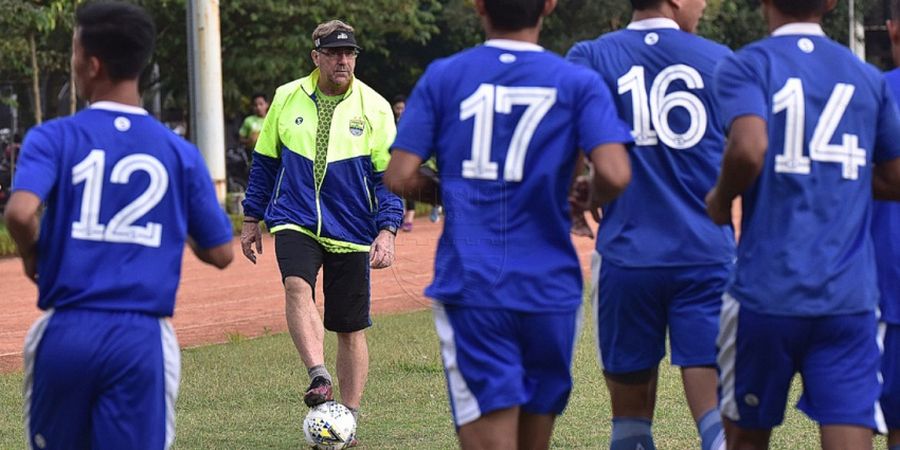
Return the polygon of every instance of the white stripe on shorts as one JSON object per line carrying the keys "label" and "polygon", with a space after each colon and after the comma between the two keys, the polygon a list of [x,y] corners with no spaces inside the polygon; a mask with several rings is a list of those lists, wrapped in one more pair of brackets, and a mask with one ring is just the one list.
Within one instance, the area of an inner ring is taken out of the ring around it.
{"label": "white stripe on shorts", "polygon": [[594,343],[598,361],[601,371],[604,369],[603,364],[601,347],[600,346],[599,329],[600,325],[599,320],[599,277],[602,261],[602,257],[596,250],[592,253],[591,266],[591,300],[593,315],[593,322],[595,326],[594,331]]}
{"label": "white stripe on shorts", "polygon": [[739,301],[726,292],[722,298],[723,302],[720,317],[720,328],[716,343],[718,348],[717,362],[720,369],[720,378],[719,382],[721,389],[720,409],[723,416],[733,421],[741,420],[735,398],[735,371],[736,349],[736,337],[740,307]]}
{"label": "white stripe on shorts", "polygon": [[159,318],[164,369],[165,387],[166,427],[165,444],[164,449],[168,450],[173,444],[175,437],[175,405],[178,394],[180,379],[181,366],[179,345],[170,321],[166,318]]}
{"label": "white stripe on shorts", "polygon": [[[888,429],[880,403],[880,399],[875,402],[875,421],[878,432],[882,434],[888,434]],[[884,351],[884,342],[887,329],[887,323],[879,321],[876,337],[880,355],[883,355]],[[883,385],[883,376],[880,365],[877,374],[877,378],[879,385]],[[880,317],[880,312],[876,309],[876,315]]]}
{"label": "white stripe on shorts", "polygon": [[455,415],[454,419],[458,428],[480,418],[481,411],[476,398],[470,390],[459,369],[457,361],[457,354],[453,328],[448,319],[444,306],[439,302],[433,300],[433,312],[437,334],[440,342],[441,352],[448,384],[450,397]]}
{"label": "white stripe on shorts", "polygon": [[23,407],[24,426],[26,441],[26,449],[32,450],[31,440],[30,419],[31,400],[33,392],[34,372],[34,367],[37,350],[51,318],[55,310],[51,309],[45,312],[41,317],[36,320],[30,328],[25,339],[23,357],[24,362]]}

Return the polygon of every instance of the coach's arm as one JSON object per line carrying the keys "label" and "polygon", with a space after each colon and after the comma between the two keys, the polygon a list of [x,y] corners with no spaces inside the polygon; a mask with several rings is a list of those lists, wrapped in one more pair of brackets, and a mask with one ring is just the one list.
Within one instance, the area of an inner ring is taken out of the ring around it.
{"label": "coach's arm", "polygon": [[39,225],[38,213],[41,203],[40,197],[29,191],[19,190],[12,193],[5,210],[5,219],[8,230],[17,247],[23,262],[25,272],[29,279],[36,282],[37,278],[37,244]]}

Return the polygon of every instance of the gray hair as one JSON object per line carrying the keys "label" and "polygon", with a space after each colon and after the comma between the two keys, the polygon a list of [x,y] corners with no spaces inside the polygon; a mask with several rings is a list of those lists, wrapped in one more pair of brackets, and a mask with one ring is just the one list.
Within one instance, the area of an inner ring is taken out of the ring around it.
{"label": "gray hair", "polygon": [[312,38],[313,42],[338,30],[353,33],[355,28],[339,20],[332,20],[327,22],[319,24],[312,33]]}

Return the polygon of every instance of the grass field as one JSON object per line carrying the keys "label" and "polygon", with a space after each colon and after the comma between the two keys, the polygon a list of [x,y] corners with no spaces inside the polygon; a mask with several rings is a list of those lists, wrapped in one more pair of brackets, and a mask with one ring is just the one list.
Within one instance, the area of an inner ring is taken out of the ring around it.
{"label": "grass field", "polygon": [[[229,344],[190,349],[183,351],[183,376],[178,407],[177,449],[302,449],[301,421],[306,411],[300,396],[308,381],[287,334],[280,334],[251,340],[233,334]],[[359,434],[365,449],[449,449],[457,447],[450,418],[441,364],[430,311],[377,317],[370,332],[371,372],[361,413]],[[608,397],[597,363],[593,343],[592,327],[588,324],[581,336],[574,365],[575,387],[566,413],[558,420],[552,447],[562,449],[608,449],[609,427]],[[665,365],[661,372],[660,389],[654,428],[657,446],[662,449],[699,449],[694,424],[684,403],[678,370]],[[21,419],[21,373],[0,376],[0,449],[24,449]],[[818,447],[818,434],[815,425],[790,406],[785,424],[775,432],[771,448],[804,449]],[[327,341],[328,353],[333,356],[335,342],[333,334]],[[884,448],[884,441],[879,437],[875,448]],[[796,385],[790,403],[796,401]],[[333,371],[333,359],[327,363]]]}

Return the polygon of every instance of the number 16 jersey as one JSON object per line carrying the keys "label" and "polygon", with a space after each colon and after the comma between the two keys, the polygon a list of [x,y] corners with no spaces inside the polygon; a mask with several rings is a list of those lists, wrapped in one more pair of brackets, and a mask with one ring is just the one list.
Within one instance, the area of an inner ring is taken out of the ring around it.
{"label": "number 16 jersey", "polygon": [[768,148],[762,169],[754,184],[744,193],[742,238],[738,248],[736,271],[728,290],[743,306],[757,313],[792,316],[816,316],[861,313],[874,310],[878,301],[873,243],[870,232],[872,201],[872,166],[900,156],[900,118],[881,73],[852,54],[848,49],[827,38],[818,24],[792,23],[775,30],[772,36],[743,48],[718,66],[716,77],[717,97],[724,125],[730,126],[737,117],[758,116],[767,122]]}
{"label": "number 16 jersey", "polygon": [[665,17],[632,22],[626,29],[606,34],[594,40],[577,43],[568,53],[567,59],[597,71],[613,93],[620,117],[631,125],[635,143],[629,150],[633,171],[632,182],[623,194],[604,208],[604,217],[597,235],[597,249],[603,259],[621,267],[678,267],[730,263],[734,257],[734,234],[731,226],[717,226],[707,217],[704,198],[715,182],[723,152],[724,132],[716,116],[712,83],[716,64],[732,52],[727,47],[680,30],[676,22]]}
{"label": "number 16 jersey", "polygon": [[435,277],[425,294],[441,302],[472,307],[500,308],[527,312],[572,311],[582,304],[582,279],[579,263],[569,235],[571,223],[567,199],[579,148],[589,151],[604,143],[623,143],[632,140],[624,124],[618,119],[609,94],[597,75],[535,45],[516,41],[490,40],[484,44],[432,63],[415,87],[401,121],[393,148],[411,152],[426,160],[435,154],[439,171],[446,221],[435,259]]}

